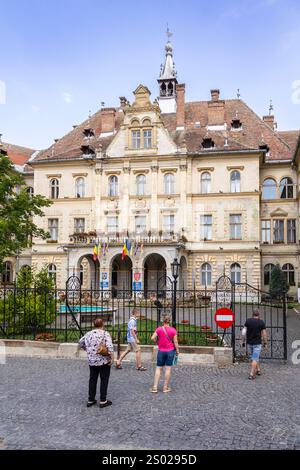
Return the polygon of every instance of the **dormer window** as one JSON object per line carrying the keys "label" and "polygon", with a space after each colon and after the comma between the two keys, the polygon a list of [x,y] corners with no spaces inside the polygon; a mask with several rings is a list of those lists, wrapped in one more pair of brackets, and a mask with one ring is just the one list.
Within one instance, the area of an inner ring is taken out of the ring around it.
{"label": "dormer window", "polygon": [[84,129],[83,133],[85,138],[93,138],[95,137],[95,133],[94,133],[93,129],[89,128],[85,128],[87,129]]}
{"label": "dormer window", "polygon": [[261,144],[259,147],[260,150],[265,151],[267,156],[270,154],[270,149],[268,145],[266,144]]}
{"label": "dormer window", "polygon": [[93,149],[88,145],[83,145],[81,148],[82,152],[84,156],[89,157],[95,156],[95,153]]}
{"label": "dormer window", "polygon": [[205,138],[204,140],[203,138],[202,147],[204,149],[211,149],[215,147],[215,145],[214,141],[210,138]]}
{"label": "dormer window", "polygon": [[241,130],[242,128],[242,124],[240,120],[238,119],[234,119],[231,124],[231,129],[234,130]]}

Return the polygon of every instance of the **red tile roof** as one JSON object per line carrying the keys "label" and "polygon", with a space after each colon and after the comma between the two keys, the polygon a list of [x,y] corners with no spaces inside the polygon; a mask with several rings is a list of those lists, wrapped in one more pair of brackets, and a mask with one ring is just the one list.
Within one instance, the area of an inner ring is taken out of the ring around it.
{"label": "red tile roof", "polygon": [[[207,137],[211,138],[215,145],[214,150],[220,152],[225,151],[256,150],[262,145],[268,146],[270,151],[265,160],[292,160],[295,153],[300,131],[293,131],[277,132],[266,123],[240,99],[219,101],[224,107],[224,123],[226,123],[226,129],[222,130],[207,129],[207,125],[212,123],[212,118],[209,101],[189,102],[185,104],[185,131],[176,131],[176,114],[163,114],[162,119],[165,126],[168,130],[175,143],[179,146],[185,145],[189,153],[207,152],[202,146],[203,139]],[[101,149],[105,152],[114,135],[100,137],[104,122],[104,118],[100,110],[49,148],[40,152],[33,161],[69,160],[81,158],[83,153],[82,146],[88,144],[93,151]],[[119,129],[124,117],[122,109],[115,109],[115,132]],[[231,130],[231,122],[236,118],[241,121],[243,127],[239,130]],[[92,128],[96,137],[88,139],[83,136],[86,128]],[[200,123],[200,128],[197,128],[196,123]]]}
{"label": "red tile roof", "polygon": [[1,148],[5,151],[6,151],[8,156],[13,164],[21,166],[25,164],[33,154],[35,150],[24,147],[19,146],[7,143],[2,143],[2,144]]}

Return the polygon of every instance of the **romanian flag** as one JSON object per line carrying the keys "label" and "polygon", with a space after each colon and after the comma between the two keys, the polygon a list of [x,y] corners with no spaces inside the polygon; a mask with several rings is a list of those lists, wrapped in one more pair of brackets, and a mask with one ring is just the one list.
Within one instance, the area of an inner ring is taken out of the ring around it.
{"label": "romanian flag", "polygon": [[93,261],[96,262],[98,258],[99,249],[99,245],[97,244],[95,244],[93,250]]}
{"label": "romanian flag", "polygon": [[126,242],[125,242],[123,247],[122,254],[122,260],[123,262],[126,257],[127,255],[128,257],[128,251]]}

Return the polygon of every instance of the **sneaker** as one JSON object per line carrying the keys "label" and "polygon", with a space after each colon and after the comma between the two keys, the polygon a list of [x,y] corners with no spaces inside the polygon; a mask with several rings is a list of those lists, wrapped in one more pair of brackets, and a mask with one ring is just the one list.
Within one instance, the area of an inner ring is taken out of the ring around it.
{"label": "sneaker", "polygon": [[88,401],[87,403],[87,407],[90,407],[96,404],[98,402],[95,400],[91,400],[93,401]]}

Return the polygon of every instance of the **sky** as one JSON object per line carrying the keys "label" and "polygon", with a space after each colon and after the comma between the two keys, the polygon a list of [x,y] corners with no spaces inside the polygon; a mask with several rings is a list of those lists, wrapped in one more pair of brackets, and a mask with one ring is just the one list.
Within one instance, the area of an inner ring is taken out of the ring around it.
{"label": "sky", "polygon": [[132,93],[141,82],[151,90],[153,101],[158,95],[157,81],[161,64],[164,60],[167,24],[173,33],[174,58],[180,83],[186,83],[186,100],[209,100],[211,88],[220,88],[222,99],[236,98],[239,88],[241,97],[261,116],[269,113],[270,98],[273,102],[275,116],[280,130],[300,129],[300,0],[109,0],[0,0],[0,131],[3,141],[38,149],[49,147],[55,138],[59,138],[100,108],[103,101],[106,106],[118,106],[120,95],[132,101]]}

